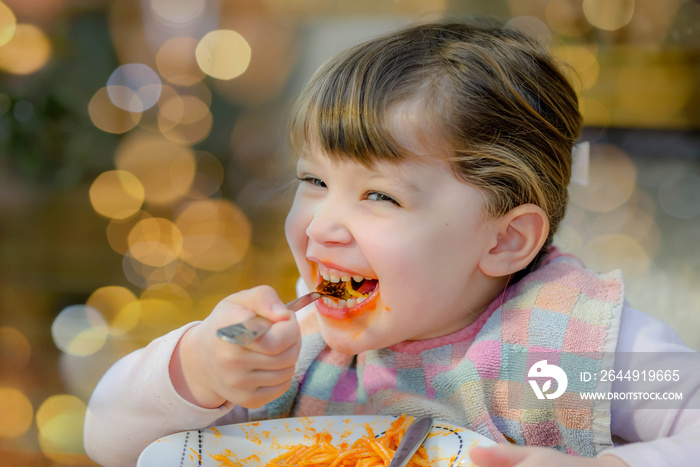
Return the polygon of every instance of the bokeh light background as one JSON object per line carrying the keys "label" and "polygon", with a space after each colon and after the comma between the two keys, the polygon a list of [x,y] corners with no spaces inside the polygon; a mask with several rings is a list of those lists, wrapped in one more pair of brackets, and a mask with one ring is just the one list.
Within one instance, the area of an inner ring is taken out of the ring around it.
{"label": "bokeh light background", "polygon": [[222,297],[261,283],[273,285],[285,300],[292,298],[297,273],[283,236],[283,221],[291,199],[292,166],[284,145],[283,132],[289,104],[314,70],[335,51],[398,26],[447,14],[493,15],[533,35],[570,67],[586,120],[584,138],[591,143],[590,164],[583,164],[571,189],[571,205],[557,243],[582,257],[594,270],[623,269],[631,304],[670,323],[694,349],[700,348],[700,56],[700,2],[677,0],[360,0],[349,2],[323,0],[0,0],[0,465],[91,465],[82,448],[83,415],[96,381],[115,360],[189,320],[202,319]]}

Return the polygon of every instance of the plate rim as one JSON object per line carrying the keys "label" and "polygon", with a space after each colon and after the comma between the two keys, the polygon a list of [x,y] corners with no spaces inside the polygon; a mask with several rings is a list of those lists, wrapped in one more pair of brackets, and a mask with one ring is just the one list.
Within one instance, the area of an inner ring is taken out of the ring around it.
{"label": "plate rim", "polygon": [[[240,429],[243,434],[246,427],[254,427],[264,429],[269,426],[276,430],[275,424],[285,421],[312,427],[323,423],[327,426],[350,421],[362,425],[373,422],[390,423],[400,416],[378,414],[374,415],[368,414],[366,415],[331,415],[287,417],[276,419],[268,419],[248,421],[181,431],[164,436],[150,443],[140,454],[137,460],[136,467],[144,467],[153,465],[148,452],[157,449],[152,447],[164,441],[174,441],[184,436],[184,442],[182,450],[182,457],[180,465],[186,465],[184,461],[185,456],[188,452],[189,439],[192,435],[196,436],[196,444],[190,448],[194,454],[200,456],[197,465],[203,465],[202,458],[207,454],[203,452],[204,439],[213,436],[217,438],[222,436],[233,437],[233,435],[221,432]],[[461,461],[468,455],[464,443],[463,436],[468,436],[477,439],[478,444],[494,445],[498,444],[486,436],[462,426],[440,419],[435,419],[431,431],[442,429],[455,435],[459,441],[458,451],[451,459],[450,467],[461,465]],[[197,446],[197,452],[193,447]],[[381,435],[384,431],[376,434]]]}

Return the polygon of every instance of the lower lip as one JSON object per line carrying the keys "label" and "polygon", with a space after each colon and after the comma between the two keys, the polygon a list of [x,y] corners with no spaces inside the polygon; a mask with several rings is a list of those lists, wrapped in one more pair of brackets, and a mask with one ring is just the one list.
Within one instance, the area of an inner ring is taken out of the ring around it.
{"label": "lower lip", "polygon": [[367,297],[364,301],[350,308],[332,308],[325,304],[322,299],[315,302],[316,308],[321,315],[325,317],[337,320],[346,320],[352,317],[361,315],[376,307],[376,300],[379,296],[379,284]]}

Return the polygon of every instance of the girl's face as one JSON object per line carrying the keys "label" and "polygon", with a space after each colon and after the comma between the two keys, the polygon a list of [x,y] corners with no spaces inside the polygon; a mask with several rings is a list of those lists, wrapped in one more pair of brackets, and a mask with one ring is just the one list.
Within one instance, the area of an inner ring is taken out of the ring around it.
{"label": "girl's face", "polygon": [[300,181],[286,224],[286,235],[301,275],[311,291],[324,279],[349,281],[355,298],[342,302],[325,298],[315,302],[324,339],[333,348],[346,354],[355,354],[365,350],[383,348],[405,340],[416,340],[448,334],[469,324],[483,311],[492,297],[491,283],[479,268],[480,258],[495,245],[495,236],[490,220],[483,212],[483,199],[479,191],[455,178],[448,163],[431,157],[407,159],[399,163],[377,162],[371,169],[351,161],[335,162],[318,150],[298,160],[297,175]]}

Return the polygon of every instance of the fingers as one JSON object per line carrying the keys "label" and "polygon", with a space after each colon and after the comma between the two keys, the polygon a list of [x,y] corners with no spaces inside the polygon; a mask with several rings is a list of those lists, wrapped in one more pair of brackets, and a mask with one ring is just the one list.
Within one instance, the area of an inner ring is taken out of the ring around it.
{"label": "fingers", "polygon": [[287,309],[277,293],[272,287],[266,286],[260,286],[243,291],[225,298],[223,302],[229,302],[237,306],[243,307],[274,322],[287,320],[292,313]]}
{"label": "fingers", "polygon": [[297,354],[296,349],[291,349],[283,358],[291,361],[291,365],[285,366],[276,359],[262,356],[253,352],[248,352],[249,359],[248,365],[237,365],[229,371],[223,371],[216,385],[216,392],[234,404],[249,408],[254,408],[275,399],[284,393],[290,386],[295,370],[294,362]]}
{"label": "fingers", "polygon": [[279,386],[289,382],[294,375],[295,367],[288,368],[277,370],[255,370],[250,376],[249,383],[257,386],[257,389]]}
{"label": "fingers", "polygon": [[254,393],[245,395],[249,397],[240,397],[236,405],[250,409],[256,409],[271,401],[276,399],[283,395],[291,386],[291,379],[279,385],[260,388]]}
{"label": "fingers", "polygon": [[[211,357],[215,365],[222,370],[237,373],[250,372],[258,370],[276,371],[294,367],[296,363],[301,347],[301,335],[296,321],[276,323],[267,334],[248,345],[242,346],[219,340]],[[279,329],[281,324],[285,324],[284,329]]]}
{"label": "fingers", "polygon": [[[601,458],[588,458],[569,456],[552,448],[516,446],[505,444],[487,448],[475,447],[471,449],[469,454],[472,461],[480,467],[559,467],[564,465],[568,467],[591,467],[595,465],[608,465],[601,462]],[[608,456],[617,460],[614,456]]]}
{"label": "fingers", "polygon": [[[296,318],[292,315],[287,321],[278,322],[273,324],[269,331],[245,347],[257,353],[270,357],[280,357],[291,348],[300,344],[301,332]],[[296,354],[293,359],[296,361]]]}
{"label": "fingers", "polygon": [[294,368],[299,355],[301,347],[301,342],[300,335],[296,335],[296,339],[292,341],[290,345],[278,353],[264,353],[268,347],[266,342],[259,343],[255,342],[250,346],[257,345],[264,350],[250,349],[255,353],[251,356],[254,360],[255,367],[262,370],[282,370],[290,367]]}
{"label": "fingers", "polygon": [[[288,311],[273,288],[266,286],[261,286],[229,296],[221,301],[204,321],[187,334],[182,342],[183,357],[186,380],[197,400],[204,401],[209,405],[223,398],[237,405],[250,408],[258,407],[282,395],[290,387],[301,345],[301,334],[294,314]],[[221,340],[215,335],[218,329],[244,320],[255,315],[261,316],[275,322],[267,332],[249,345],[242,346]]]}
{"label": "fingers", "polygon": [[228,297],[224,301],[232,304],[236,307],[243,307],[255,314],[275,322],[269,331],[246,347],[255,352],[272,357],[277,356],[287,351],[293,346],[297,344],[300,338],[300,331],[293,313],[287,309],[274,289],[268,286],[259,286]]}
{"label": "fingers", "polygon": [[528,456],[528,452],[527,448],[512,446],[504,444],[488,448],[479,447],[477,446],[471,449],[469,454],[472,461],[479,467],[514,467]]}

